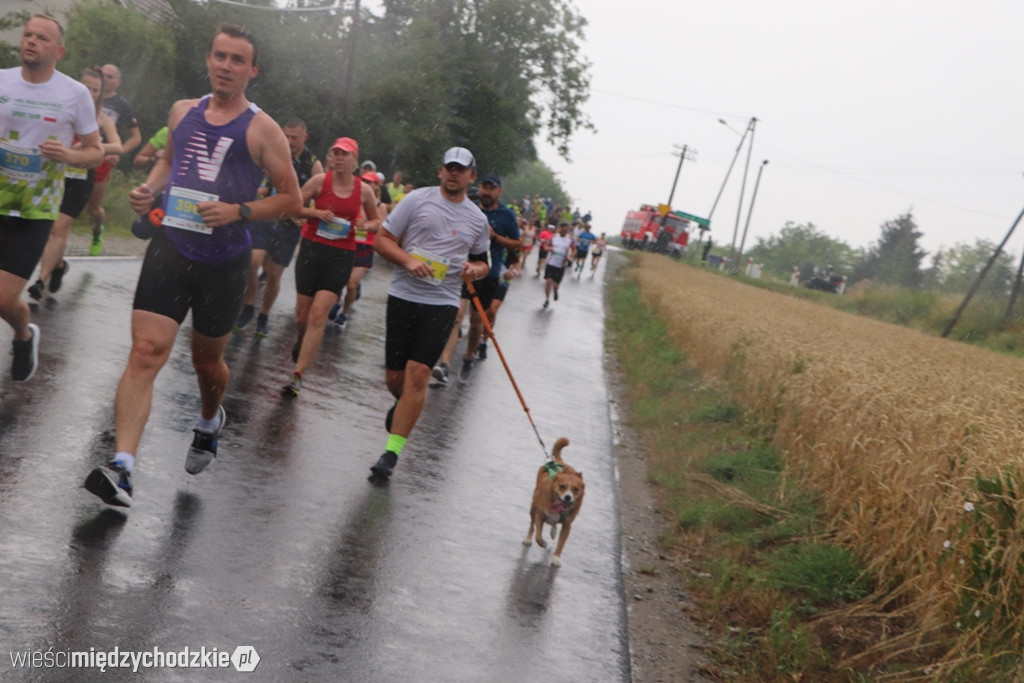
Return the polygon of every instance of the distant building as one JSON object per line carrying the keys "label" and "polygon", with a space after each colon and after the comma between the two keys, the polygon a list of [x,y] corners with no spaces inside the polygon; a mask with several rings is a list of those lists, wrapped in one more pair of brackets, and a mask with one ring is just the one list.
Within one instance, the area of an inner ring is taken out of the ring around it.
{"label": "distant building", "polygon": [[[0,0],[0,16],[12,12],[26,11],[30,14],[45,13],[55,17],[66,27],[66,15],[79,0]],[[167,0],[101,0],[109,4],[135,8],[144,15],[155,21],[175,19],[176,15]],[[6,31],[0,32],[0,42],[16,45],[20,43],[21,29],[13,29]]]}

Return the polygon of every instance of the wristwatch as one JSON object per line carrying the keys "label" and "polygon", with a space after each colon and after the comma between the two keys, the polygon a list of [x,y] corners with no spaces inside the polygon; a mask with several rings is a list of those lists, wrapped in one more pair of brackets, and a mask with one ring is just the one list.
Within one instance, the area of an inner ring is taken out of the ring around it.
{"label": "wristwatch", "polygon": [[251,207],[244,203],[239,203],[239,213],[241,221],[247,221],[250,219],[252,211]]}

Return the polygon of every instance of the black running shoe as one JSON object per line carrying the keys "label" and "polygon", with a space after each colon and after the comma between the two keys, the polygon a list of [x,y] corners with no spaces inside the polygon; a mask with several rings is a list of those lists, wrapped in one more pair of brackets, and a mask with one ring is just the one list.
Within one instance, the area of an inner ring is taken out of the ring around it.
{"label": "black running shoe", "polygon": [[88,475],[84,483],[86,489],[103,500],[106,504],[124,507],[130,507],[132,502],[133,487],[131,481],[131,472],[127,471],[120,462],[115,461],[96,468]]}
{"label": "black running shoe", "polygon": [[397,463],[398,455],[391,451],[385,451],[374,465],[370,467],[372,474],[369,480],[378,483],[383,483],[389,480]]}
{"label": "black running shoe", "polygon": [[395,410],[397,406],[397,400],[394,405],[389,409],[386,415],[385,422],[385,427],[387,432],[390,433],[392,428],[393,421]]}
{"label": "black running shoe", "polygon": [[487,359],[487,346],[486,342],[480,342],[480,343],[477,349],[477,357],[481,360]]}
{"label": "black running shoe", "polygon": [[462,365],[459,374],[459,380],[464,383],[468,381],[473,368],[474,362],[472,358],[463,358]]}
{"label": "black running shoe", "polygon": [[11,376],[14,381],[28,381],[34,374],[38,366],[38,350],[40,331],[37,325],[30,323],[28,326],[32,335],[30,339],[25,341],[13,340],[12,345],[13,360],[11,370]]}
{"label": "black running shoe", "polygon": [[558,294],[558,290],[559,289],[555,288],[553,290],[553,299],[557,302],[559,298]]}
{"label": "black running shoe", "polygon": [[219,423],[217,428],[213,433],[193,428],[194,436],[193,442],[188,451],[185,468],[188,473],[194,475],[200,473],[213,462],[217,454],[218,438],[226,422],[226,412],[222,404],[218,409]]}
{"label": "black running shoe", "polygon": [[244,305],[243,309],[240,314],[235,324],[235,328],[240,329],[244,328],[253,318],[255,315],[255,310],[254,305]]}
{"label": "black running shoe", "polygon": [[68,260],[64,259],[60,268],[52,270],[48,287],[51,293],[56,293],[62,287],[62,280],[69,268]]}
{"label": "black running shoe", "polygon": [[30,297],[35,301],[39,301],[43,298],[45,286],[44,282],[40,279],[28,288],[27,291]]}
{"label": "black running shoe", "polygon": [[294,398],[298,396],[301,390],[302,378],[300,373],[293,373],[288,384],[284,385],[281,391],[282,397],[289,398]]}

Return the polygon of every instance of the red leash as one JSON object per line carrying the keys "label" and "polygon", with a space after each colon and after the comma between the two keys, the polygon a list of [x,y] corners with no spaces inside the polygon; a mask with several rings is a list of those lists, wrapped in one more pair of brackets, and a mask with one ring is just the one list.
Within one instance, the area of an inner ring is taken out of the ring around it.
{"label": "red leash", "polygon": [[467,280],[465,285],[480,316],[488,336],[493,342],[495,348],[516,393],[547,459],[552,460],[535,424],[526,403],[493,331],[473,284]]}

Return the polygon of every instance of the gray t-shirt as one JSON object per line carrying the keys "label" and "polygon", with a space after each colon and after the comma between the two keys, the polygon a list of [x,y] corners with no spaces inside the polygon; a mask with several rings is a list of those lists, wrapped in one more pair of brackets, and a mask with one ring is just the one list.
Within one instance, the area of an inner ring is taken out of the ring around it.
{"label": "gray t-shirt", "polygon": [[455,203],[445,198],[438,186],[416,189],[405,196],[388,216],[383,227],[392,234],[405,251],[431,263],[437,278],[415,278],[404,268],[396,268],[388,292],[392,296],[415,303],[458,306],[461,298],[462,266],[469,254],[486,254],[490,243],[488,222],[482,211],[468,199]]}

